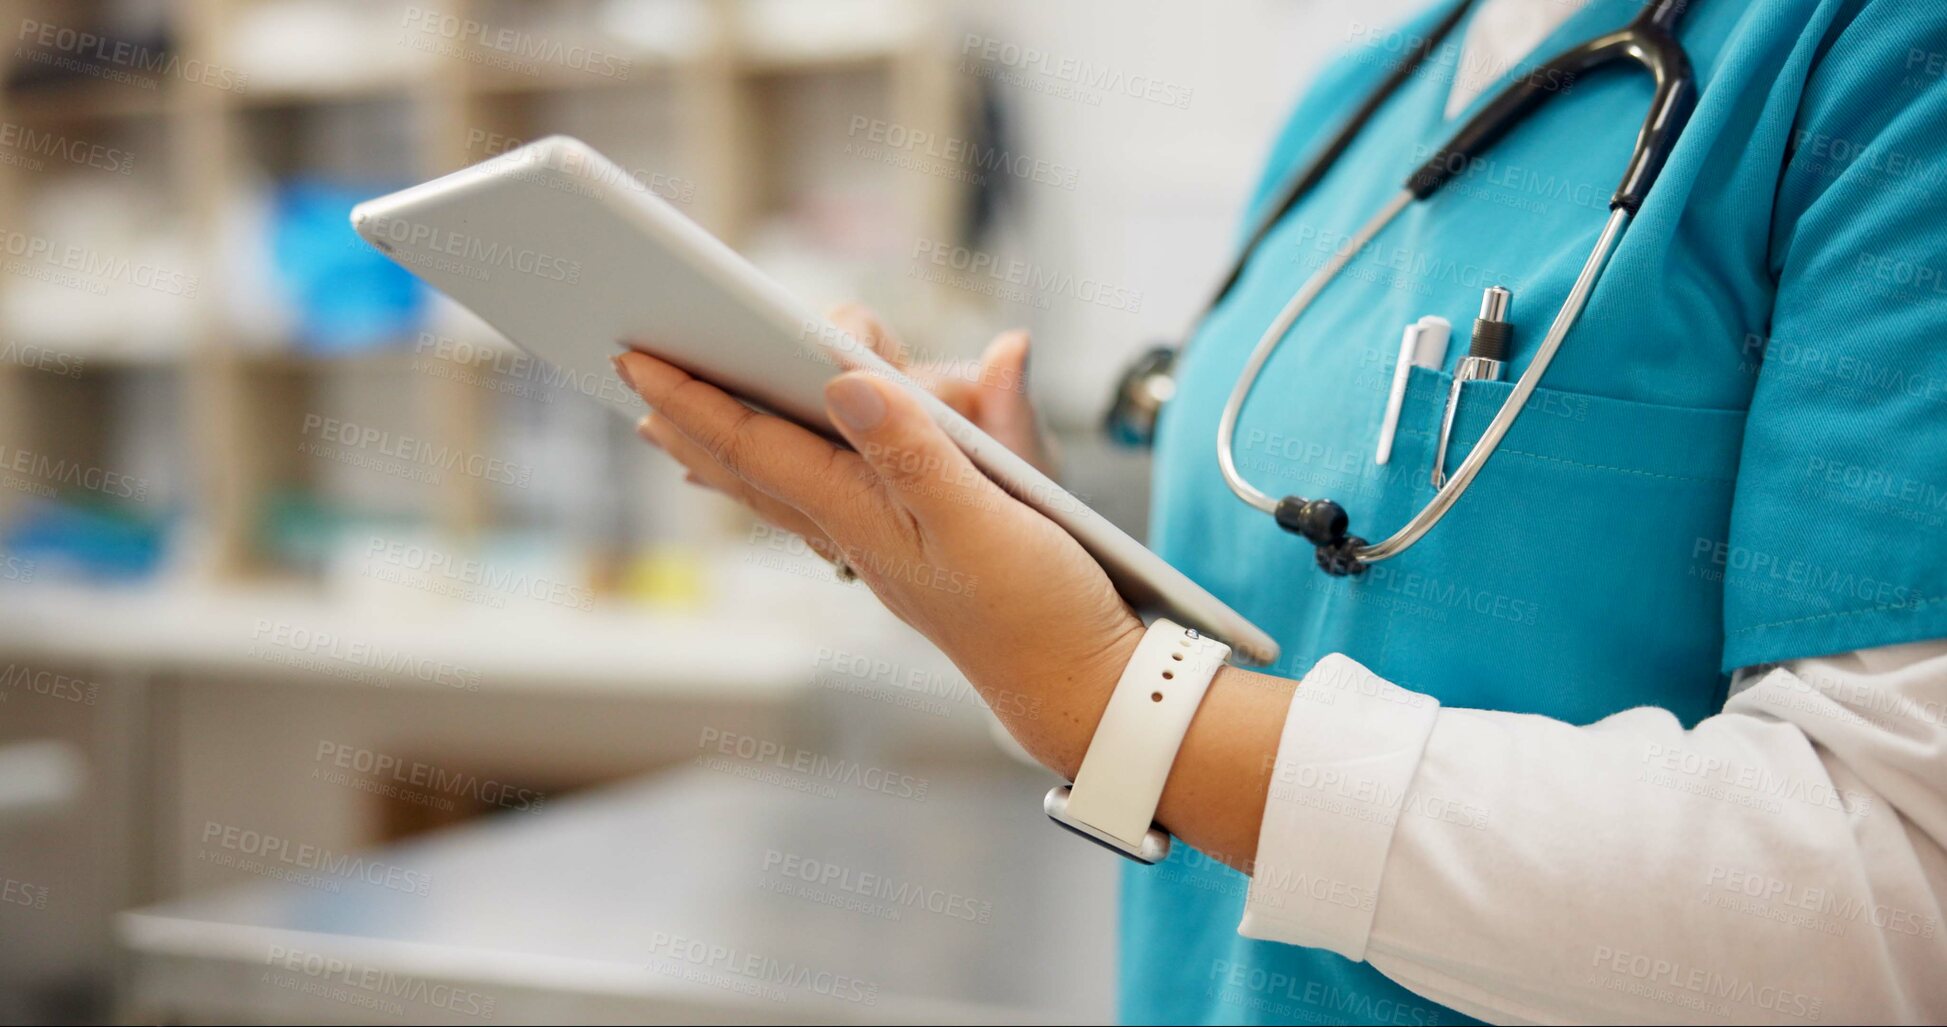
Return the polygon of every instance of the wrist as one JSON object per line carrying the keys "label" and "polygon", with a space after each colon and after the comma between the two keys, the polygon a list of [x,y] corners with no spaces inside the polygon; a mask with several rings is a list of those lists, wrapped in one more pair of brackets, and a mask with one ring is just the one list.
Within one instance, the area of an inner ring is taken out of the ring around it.
{"label": "wrist", "polygon": [[1036,681],[1032,703],[1002,702],[1009,693],[983,688],[984,698],[1016,740],[1037,762],[1067,780],[1074,779],[1124,668],[1128,665],[1144,635],[1145,625],[1132,615],[1101,642],[1063,660],[1043,664],[1043,674],[1017,665],[1014,689],[1024,680]]}
{"label": "wrist", "polygon": [[1067,728],[1063,733],[1059,765],[1042,762],[1067,780],[1074,780],[1121,676],[1131,661],[1147,630],[1142,621],[1132,616],[1123,628],[1087,660],[1065,702],[1065,716],[1057,715]]}

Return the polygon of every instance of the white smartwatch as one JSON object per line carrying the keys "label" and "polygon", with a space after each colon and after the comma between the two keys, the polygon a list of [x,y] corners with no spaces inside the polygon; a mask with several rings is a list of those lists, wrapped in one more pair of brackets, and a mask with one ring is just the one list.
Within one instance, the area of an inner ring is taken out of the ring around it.
{"label": "white smartwatch", "polygon": [[1163,790],[1187,730],[1212,680],[1229,656],[1230,647],[1161,617],[1151,624],[1122,674],[1097,727],[1073,784],[1053,788],[1044,799],[1044,811],[1059,825],[1138,862],[1152,865],[1168,857],[1171,837],[1152,822]]}

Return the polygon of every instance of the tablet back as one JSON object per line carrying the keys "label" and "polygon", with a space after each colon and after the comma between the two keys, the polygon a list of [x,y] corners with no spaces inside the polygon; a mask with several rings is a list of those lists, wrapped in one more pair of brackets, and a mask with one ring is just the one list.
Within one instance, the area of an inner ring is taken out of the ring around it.
{"label": "tablet back", "polygon": [[[612,380],[611,358],[627,341],[763,407],[829,435],[822,386],[841,369],[865,368],[905,383],[977,466],[1005,489],[1067,530],[1102,564],[1126,600],[1142,612],[1161,613],[1227,642],[1246,659],[1266,663],[1276,658],[1277,645],[1260,630],[842,331],[807,309],[781,287],[622,170],[579,141],[557,135],[472,167],[357,206],[351,218],[360,236],[477,315],[520,347],[584,383]],[[596,394],[633,420],[647,409],[624,390],[603,389]]]}

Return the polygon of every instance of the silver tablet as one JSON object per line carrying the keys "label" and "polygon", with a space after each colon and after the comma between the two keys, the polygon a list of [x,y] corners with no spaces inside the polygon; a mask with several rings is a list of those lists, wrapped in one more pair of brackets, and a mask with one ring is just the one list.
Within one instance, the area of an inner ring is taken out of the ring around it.
{"label": "silver tablet", "polygon": [[[907,380],[864,345],[808,309],[761,272],[618,167],[578,140],[556,135],[466,169],[357,206],[351,220],[361,237],[487,322],[524,350],[585,381],[612,374],[610,359],[627,341],[757,405],[834,436],[824,414],[823,385],[842,369],[865,368],[907,384],[978,467],[1009,492],[1067,530],[1103,566],[1124,597],[1141,613],[1166,615],[1226,642],[1244,659],[1270,664],[1279,648],[1266,634],[922,388]],[[634,396],[620,389],[601,398],[633,420],[646,410]]]}

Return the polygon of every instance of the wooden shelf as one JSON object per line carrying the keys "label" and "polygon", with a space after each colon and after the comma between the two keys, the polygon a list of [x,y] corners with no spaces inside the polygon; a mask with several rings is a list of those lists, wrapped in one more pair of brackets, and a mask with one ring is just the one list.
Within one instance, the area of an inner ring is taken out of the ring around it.
{"label": "wooden shelf", "polygon": [[[297,350],[288,340],[251,337],[233,329],[226,301],[225,246],[232,243],[231,207],[250,185],[254,144],[271,117],[321,108],[397,103],[409,107],[415,128],[408,164],[413,175],[429,177],[483,159],[478,133],[528,140],[556,129],[522,98],[561,102],[655,89],[668,97],[682,174],[699,185],[688,213],[734,245],[748,239],[778,195],[773,176],[777,105],[767,100],[781,78],[881,73],[891,117],[951,134],[961,122],[956,80],[950,72],[951,38],[937,25],[901,37],[797,47],[788,33],[751,34],[742,0],[704,0],[710,24],[694,54],[657,53],[618,43],[613,52],[630,55],[626,78],[539,63],[535,74],[442,55],[366,79],[315,85],[272,85],[260,76],[241,92],[166,78],[152,90],[88,77],[0,90],[0,116],[43,126],[103,122],[160,126],[167,144],[168,186],[185,223],[201,291],[186,343],[163,351],[122,350],[118,339],[58,347],[81,357],[87,369],[181,368],[185,373],[183,450],[193,454],[199,533],[212,539],[216,580],[252,579],[259,571],[254,532],[263,503],[292,459],[286,423],[293,405],[305,402],[309,377],[348,370],[403,368],[414,356],[412,346],[339,354]],[[488,448],[497,394],[436,375],[411,375],[414,407],[423,407],[433,443],[468,452]],[[248,0],[173,0],[169,35],[180,59],[223,68]],[[947,239],[956,233],[962,185],[933,176],[904,175],[891,198],[916,234]],[[474,481],[442,485],[428,514],[444,533],[463,542],[489,526],[496,497]],[[0,365],[0,436],[53,415],[36,397],[56,395],[30,369]],[[0,216],[18,224],[28,176],[0,163]],[[483,0],[418,0],[444,17],[492,21],[492,8]],[[913,0],[916,26],[937,13]],[[14,57],[0,51],[0,75]]]}
{"label": "wooden shelf", "polygon": [[343,105],[394,100],[411,101],[432,76],[380,76],[364,80],[353,80],[326,85],[254,87],[246,92],[236,95],[235,102],[238,107],[260,110],[307,106]]}
{"label": "wooden shelf", "polygon": [[888,70],[894,68],[904,56],[904,52],[868,49],[837,51],[817,51],[801,52],[785,49],[771,51],[755,50],[739,54],[737,62],[739,69],[747,74],[765,76],[804,75]]}
{"label": "wooden shelf", "polygon": [[170,99],[167,86],[160,83],[152,90],[89,78],[76,78],[71,80],[41,82],[21,87],[10,87],[7,104],[10,115],[24,121],[43,123],[68,123],[160,117],[168,113]]}

